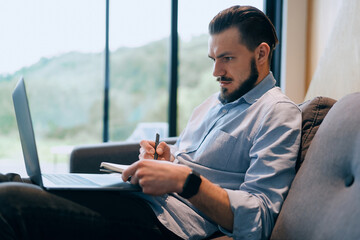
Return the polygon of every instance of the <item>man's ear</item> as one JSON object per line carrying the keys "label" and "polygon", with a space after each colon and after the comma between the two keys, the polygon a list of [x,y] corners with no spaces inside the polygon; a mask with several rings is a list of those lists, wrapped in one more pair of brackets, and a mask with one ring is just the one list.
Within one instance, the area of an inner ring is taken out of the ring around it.
{"label": "man's ear", "polygon": [[268,59],[270,52],[270,48],[268,44],[264,42],[262,42],[256,49],[256,58],[258,65],[262,65],[269,62],[269,59]]}

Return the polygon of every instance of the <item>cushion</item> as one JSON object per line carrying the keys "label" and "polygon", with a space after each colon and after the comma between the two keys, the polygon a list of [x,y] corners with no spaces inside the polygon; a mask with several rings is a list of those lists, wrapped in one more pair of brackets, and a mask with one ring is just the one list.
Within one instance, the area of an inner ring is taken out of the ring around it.
{"label": "cushion", "polygon": [[[112,142],[108,143],[104,143],[88,145],[84,145],[76,146],[70,155],[70,173],[99,173],[99,167],[101,162],[104,161],[121,164],[131,164],[138,160],[139,152],[140,147],[139,142]],[[168,137],[161,140],[169,144],[173,144],[177,141],[177,137]]]}
{"label": "cushion", "polygon": [[290,240],[301,239],[322,239],[326,240],[337,239],[360,239],[360,230],[359,226],[360,218],[360,146],[360,93],[355,93],[342,98],[331,108],[314,137],[305,157],[303,164],[296,175],[275,225],[271,239],[286,239]]}
{"label": "cushion", "polygon": [[307,151],[310,145],[312,140],[318,129],[323,120],[330,109],[336,101],[336,100],[327,97],[323,97],[319,96],[311,100],[308,100],[298,106],[302,112],[302,125],[301,142],[300,149],[296,165],[296,171],[299,169],[304,160]]}

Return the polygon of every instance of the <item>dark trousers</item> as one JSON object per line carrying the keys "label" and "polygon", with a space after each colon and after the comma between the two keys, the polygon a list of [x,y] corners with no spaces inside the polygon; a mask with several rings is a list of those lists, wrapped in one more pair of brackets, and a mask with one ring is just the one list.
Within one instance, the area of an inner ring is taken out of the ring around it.
{"label": "dark trousers", "polygon": [[124,192],[94,191],[68,191],[48,192],[35,185],[26,183],[6,182],[8,183],[0,183],[0,239],[181,239],[165,228],[158,220],[149,205],[142,199],[132,194]]}

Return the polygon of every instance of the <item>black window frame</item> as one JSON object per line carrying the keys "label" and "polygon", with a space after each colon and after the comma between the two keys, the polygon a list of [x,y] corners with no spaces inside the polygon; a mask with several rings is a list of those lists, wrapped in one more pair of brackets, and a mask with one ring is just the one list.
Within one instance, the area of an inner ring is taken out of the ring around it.
{"label": "black window frame", "polygon": [[277,80],[276,85],[280,87],[281,87],[281,59],[282,37],[282,33],[283,11],[283,0],[266,0],[268,1],[264,1],[265,10],[265,14],[267,15],[273,24],[275,28],[278,37],[279,43],[274,52],[273,53],[270,70],[271,70],[276,80]]}

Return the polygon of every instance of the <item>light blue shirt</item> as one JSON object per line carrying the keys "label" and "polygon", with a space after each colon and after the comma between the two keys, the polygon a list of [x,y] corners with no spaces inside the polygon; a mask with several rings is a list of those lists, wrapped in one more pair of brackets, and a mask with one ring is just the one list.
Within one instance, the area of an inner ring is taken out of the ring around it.
{"label": "light blue shirt", "polygon": [[238,100],[224,105],[218,100],[219,93],[214,94],[195,109],[187,125],[172,151],[178,162],[189,166],[214,183],[222,187],[227,191],[234,216],[233,232],[230,233],[218,226],[197,210],[186,200],[175,194],[154,197],[143,195],[149,202],[161,222],[169,229],[179,236],[185,239],[200,239],[210,235],[219,229],[235,239],[267,239],[270,235],[276,218],[295,174],[295,163],[299,149],[301,124],[301,112],[298,107],[283,94],[279,88],[275,86],[275,81],[271,72],[264,80]]}

